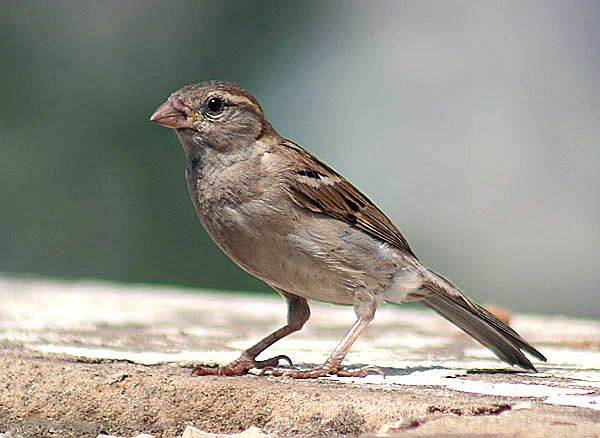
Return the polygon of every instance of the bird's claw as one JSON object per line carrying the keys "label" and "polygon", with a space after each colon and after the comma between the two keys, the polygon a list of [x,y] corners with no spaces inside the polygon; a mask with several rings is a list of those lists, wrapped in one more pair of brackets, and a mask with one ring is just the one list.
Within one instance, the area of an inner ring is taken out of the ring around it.
{"label": "bird's claw", "polygon": [[264,360],[258,361],[251,357],[243,355],[226,365],[220,366],[197,366],[192,370],[191,375],[196,376],[207,376],[211,375],[222,376],[237,376],[246,374],[249,370],[254,368],[259,369],[272,369],[278,367],[280,361],[284,361],[288,362],[290,366],[293,366],[292,360],[287,355],[280,355]]}
{"label": "bird's claw", "polygon": [[269,374],[275,377],[289,377],[295,379],[311,379],[330,376],[349,377],[365,377],[372,372],[385,377],[385,373],[380,368],[371,365],[358,368],[350,369],[343,368],[340,366],[333,366],[325,364],[314,368],[306,369],[294,369],[272,368],[266,369],[260,374]]}
{"label": "bird's claw", "polygon": [[265,360],[259,361],[255,361],[254,368],[261,369],[276,367],[279,365],[279,361],[284,361],[288,363],[290,367],[293,367],[293,363],[291,359],[286,355],[279,355]]}
{"label": "bird's claw", "polygon": [[373,365],[370,365],[362,367],[353,369],[348,369],[340,368],[336,373],[337,376],[342,377],[365,377],[372,372],[381,376],[385,378],[385,374],[382,369]]}

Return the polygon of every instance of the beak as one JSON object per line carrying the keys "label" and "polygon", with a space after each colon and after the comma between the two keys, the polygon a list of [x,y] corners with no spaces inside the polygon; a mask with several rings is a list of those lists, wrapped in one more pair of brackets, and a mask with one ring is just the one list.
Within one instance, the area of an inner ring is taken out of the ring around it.
{"label": "beak", "polygon": [[177,129],[180,128],[194,128],[194,122],[201,120],[203,118],[195,113],[177,97],[171,97],[155,110],[149,120],[154,123],[158,124],[165,127]]}

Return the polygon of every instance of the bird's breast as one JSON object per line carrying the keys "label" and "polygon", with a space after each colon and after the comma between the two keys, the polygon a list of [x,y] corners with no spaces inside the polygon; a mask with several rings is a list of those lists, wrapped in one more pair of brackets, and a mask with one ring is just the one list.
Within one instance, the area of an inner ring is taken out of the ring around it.
{"label": "bird's breast", "polygon": [[207,232],[224,253],[245,271],[273,286],[306,298],[339,304],[352,304],[354,291],[360,288],[381,292],[391,285],[402,261],[396,250],[388,245],[343,222],[322,214],[313,213],[294,204],[283,189],[277,185],[259,186],[245,180],[232,185],[227,179],[227,173],[221,178],[213,178],[209,175],[187,181],[200,220]]}

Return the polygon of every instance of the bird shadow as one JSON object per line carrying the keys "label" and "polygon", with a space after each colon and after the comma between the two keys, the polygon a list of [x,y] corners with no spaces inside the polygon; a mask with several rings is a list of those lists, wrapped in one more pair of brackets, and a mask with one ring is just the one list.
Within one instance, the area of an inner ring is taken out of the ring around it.
{"label": "bird shadow", "polygon": [[[379,367],[375,366],[374,368],[381,370],[383,373],[384,377],[410,376],[412,374],[416,372],[423,372],[437,370],[446,370],[449,372],[456,371],[456,368],[450,368],[439,365],[435,365],[433,366],[417,366],[406,368],[384,367]],[[343,369],[352,370],[367,367],[373,367],[373,365],[358,363],[353,363],[344,366]],[[318,366],[317,364],[307,363],[303,363],[301,364],[296,364],[299,368],[308,369]],[[489,370],[490,372],[497,371],[502,371],[500,370]],[[376,375],[375,371],[371,374]],[[447,377],[454,377],[450,375]]]}
{"label": "bird shadow", "polygon": [[442,366],[419,366],[415,367],[405,368],[383,367],[379,367],[384,373],[386,377],[399,376],[408,376],[416,372],[423,372],[437,370],[446,370],[450,371],[450,369]]}
{"label": "bird shadow", "polygon": [[[424,372],[437,370],[440,371],[457,372],[456,368],[451,368],[440,365],[432,365],[430,366],[417,366],[405,368],[385,367],[377,367],[383,372],[385,377],[396,377],[409,376],[417,372]],[[526,370],[520,370],[504,368],[505,369],[492,368],[490,369],[463,369],[464,373],[468,375],[504,375],[529,374],[530,372]],[[367,365],[363,364],[352,364],[347,367],[348,369],[361,368]],[[460,377],[458,375],[454,376],[450,374],[446,378]]]}
{"label": "bird shadow", "polygon": [[528,374],[533,372],[527,370],[507,369],[470,369],[465,371],[469,375],[485,375],[506,374]]}

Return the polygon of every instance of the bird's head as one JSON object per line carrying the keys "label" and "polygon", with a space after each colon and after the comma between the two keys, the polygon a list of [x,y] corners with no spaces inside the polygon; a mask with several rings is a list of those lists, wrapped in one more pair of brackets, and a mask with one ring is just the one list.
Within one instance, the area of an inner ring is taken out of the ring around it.
{"label": "bird's head", "polygon": [[173,93],[150,117],[150,121],[166,127],[175,129],[181,141],[185,148],[200,148],[207,147],[223,151],[245,147],[264,136],[274,134],[273,129],[265,117],[260,105],[255,98],[242,88],[235,84],[218,81],[208,81],[197,84],[186,86]]}

